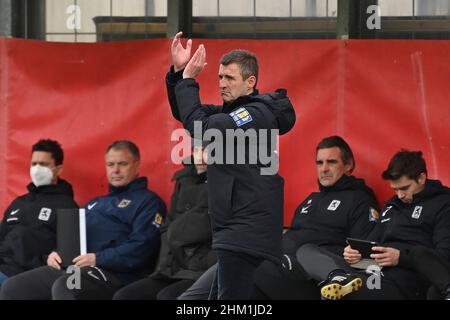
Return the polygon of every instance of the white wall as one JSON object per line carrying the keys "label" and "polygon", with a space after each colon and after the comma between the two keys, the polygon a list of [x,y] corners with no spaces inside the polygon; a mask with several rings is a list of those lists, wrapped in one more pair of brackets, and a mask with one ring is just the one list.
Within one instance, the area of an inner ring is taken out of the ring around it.
{"label": "white wall", "polygon": [[[337,0],[202,0],[193,0],[193,16],[253,16],[290,17],[314,16],[323,17],[328,16],[337,17]],[[76,33],[89,33],[84,35],[77,35],[77,41],[95,42],[95,25],[92,18],[96,16],[145,16],[145,0],[112,0],[112,8],[110,0],[76,0],[77,5],[80,11],[80,23]],[[74,4],[75,0],[46,0],[46,33],[68,33],[59,35],[47,35],[47,41],[76,41],[74,36],[75,30],[68,29],[68,21],[73,13],[65,11]],[[449,15],[450,0],[415,0],[414,11],[415,15]],[[381,15],[388,16],[411,16],[413,12],[413,0],[379,0]],[[167,0],[153,0],[155,16],[167,16]]]}

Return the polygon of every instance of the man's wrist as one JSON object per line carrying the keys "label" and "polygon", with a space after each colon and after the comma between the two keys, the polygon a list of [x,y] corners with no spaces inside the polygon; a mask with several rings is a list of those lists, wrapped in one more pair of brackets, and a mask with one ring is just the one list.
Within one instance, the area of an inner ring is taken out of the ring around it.
{"label": "man's wrist", "polygon": [[171,71],[174,73],[178,73],[184,70],[184,66],[178,67],[174,65],[171,66]]}

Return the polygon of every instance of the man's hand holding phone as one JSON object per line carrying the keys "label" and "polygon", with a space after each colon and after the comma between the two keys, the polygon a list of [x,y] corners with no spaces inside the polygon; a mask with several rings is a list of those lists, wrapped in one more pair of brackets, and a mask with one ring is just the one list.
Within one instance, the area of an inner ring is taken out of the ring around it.
{"label": "man's hand holding phone", "polygon": [[376,251],[380,253],[373,253],[369,256],[376,261],[379,266],[384,267],[390,267],[397,266],[399,261],[400,254],[399,250],[391,247],[387,247],[377,246],[372,248],[373,251]]}
{"label": "man's hand holding phone", "polygon": [[358,250],[352,249],[350,245],[347,245],[344,249],[343,258],[344,256],[345,261],[349,263],[349,264],[353,264],[359,262],[362,258],[362,257]]}

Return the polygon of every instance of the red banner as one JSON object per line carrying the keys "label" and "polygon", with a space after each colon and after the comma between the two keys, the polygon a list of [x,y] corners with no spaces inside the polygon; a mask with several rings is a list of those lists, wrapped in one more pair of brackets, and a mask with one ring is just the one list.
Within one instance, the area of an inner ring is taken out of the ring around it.
{"label": "red banner", "polygon": [[[288,224],[298,203],[317,188],[315,165],[315,146],[323,137],[335,134],[343,136],[350,144],[355,154],[357,165],[354,175],[364,178],[377,194],[381,203],[393,194],[380,176],[392,155],[401,148],[423,151],[428,164],[429,176],[450,185],[450,91],[448,87],[450,80],[450,41],[374,41],[216,40],[194,39],[194,47],[203,42],[206,48],[208,65],[199,78],[202,100],[211,103],[220,103],[217,77],[218,61],[223,53],[235,48],[244,48],[256,53],[260,62],[259,90],[272,91],[280,87],[286,88],[297,111],[297,122],[294,130],[280,138],[280,171],[286,181],[285,223]],[[163,39],[106,43],[56,43],[0,38],[0,158],[0,213],[17,196],[26,192],[25,187],[29,182],[30,146],[40,138],[54,138],[62,144],[65,154],[63,177],[73,184],[78,204],[83,205],[91,198],[108,191],[103,158],[106,147],[115,139],[129,139],[137,143],[142,153],[141,173],[149,178],[150,188],[162,196],[167,204],[173,187],[171,177],[178,166],[171,162],[171,150],[178,143],[170,140],[173,130],[181,126],[171,116],[166,96],[164,78],[170,63],[169,48],[171,40]]]}

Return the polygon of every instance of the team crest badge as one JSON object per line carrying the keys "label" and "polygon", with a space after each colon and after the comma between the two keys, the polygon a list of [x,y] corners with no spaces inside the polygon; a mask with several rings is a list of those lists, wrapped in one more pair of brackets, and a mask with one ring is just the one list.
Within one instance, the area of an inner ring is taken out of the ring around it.
{"label": "team crest badge", "polygon": [[122,199],[118,205],[119,208],[126,208],[131,202],[131,200],[123,199]]}
{"label": "team crest badge", "polygon": [[331,211],[335,211],[339,206],[341,202],[340,200],[333,200],[328,207],[327,210]]}
{"label": "team crest badge", "polygon": [[158,228],[160,227],[163,221],[163,218],[161,214],[160,213],[156,213],[154,220],[152,223],[152,224]]}
{"label": "team crest badge", "polygon": [[42,207],[38,217],[38,219],[44,221],[48,221],[50,218],[52,210],[49,208]]}
{"label": "team crest badge", "polygon": [[369,221],[376,222],[379,220],[379,215],[378,211],[371,207],[369,209]]}
{"label": "team crest badge", "polygon": [[419,219],[420,216],[423,208],[422,206],[416,206],[414,209],[413,213],[412,214],[412,218],[417,219]]}
{"label": "team crest badge", "polygon": [[235,111],[234,111],[229,114],[233,119],[238,127],[250,122],[253,120],[250,114],[245,108],[242,107]]}

